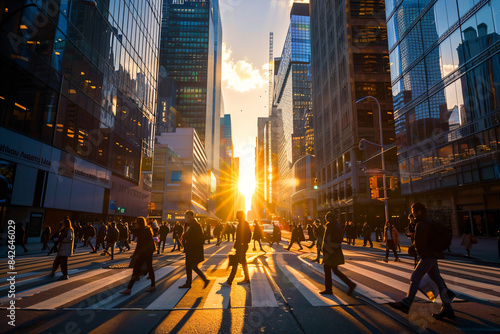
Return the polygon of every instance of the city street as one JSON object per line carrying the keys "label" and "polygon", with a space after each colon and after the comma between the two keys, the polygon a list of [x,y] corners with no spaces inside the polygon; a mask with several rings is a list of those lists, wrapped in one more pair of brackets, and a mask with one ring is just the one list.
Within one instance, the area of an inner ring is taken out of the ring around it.
{"label": "city street", "polygon": [[[296,245],[287,252],[288,241],[273,246],[263,245],[266,252],[249,250],[247,257],[251,279],[250,284],[239,283],[244,277],[240,271],[231,287],[221,286],[229,274],[227,254],[231,252],[232,242],[225,242],[218,248],[214,242],[205,245],[205,260],[201,267],[211,281],[205,289],[202,279],[194,279],[191,289],[178,289],[185,282],[184,255],[179,252],[170,252],[172,241],[169,237],[165,253],[153,256],[157,290],[151,293],[145,292],[150,282],[144,277],[134,285],[131,296],[119,295],[132,275],[128,265],[132,251],[116,255],[114,261],[98,254],[90,254],[88,248],[81,246],[70,260],[70,280],[59,281],[60,271],[53,279],[48,276],[54,256],[36,255],[18,256],[16,260],[15,305],[16,326],[12,333],[230,333],[238,332],[249,333],[409,333],[413,332],[456,333],[465,332],[498,333],[500,329],[500,269],[496,265],[475,264],[466,259],[440,260],[441,273],[448,285],[458,295],[452,304],[457,317],[456,321],[439,321],[432,318],[431,313],[439,310],[440,302],[431,303],[420,292],[408,316],[391,309],[386,303],[399,300],[405,296],[413,266],[413,260],[401,252],[402,261],[384,263],[381,249],[343,245],[346,262],[340,269],[358,284],[352,296],[346,295],[347,287],[338,281],[334,281],[334,296],[323,296],[318,293],[324,289],[323,267],[315,262],[316,248],[299,250]],[[5,320],[9,310],[8,285],[4,279],[1,285],[1,332],[11,330]],[[8,272],[6,259],[2,259],[1,271]]]}

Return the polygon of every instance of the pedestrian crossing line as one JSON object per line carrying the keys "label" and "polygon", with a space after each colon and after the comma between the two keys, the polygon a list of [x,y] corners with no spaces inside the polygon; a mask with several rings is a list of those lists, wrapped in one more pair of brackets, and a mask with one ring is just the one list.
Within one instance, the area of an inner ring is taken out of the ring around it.
{"label": "pedestrian crossing line", "polygon": [[500,275],[500,268],[487,268],[483,266],[467,263],[463,263],[461,262],[459,263],[447,260],[439,260],[439,264],[442,265],[455,267],[458,265],[464,270],[481,270],[482,272]]}
{"label": "pedestrian crossing line", "polygon": [[28,307],[25,309],[38,310],[54,310],[62,306],[80,298],[90,294],[96,291],[106,287],[131,275],[132,269],[125,269],[113,275],[105,277],[96,281],[91,282],[80,287],[58,295],[55,297],[48,299],[44,301]]}
{"label": "pedestrian crossing line", "polygon": [[[440,260],[439,265],[440,269],[452,271],[458,274],[461,274],[480,278],[484,278],[488,274],[493,274],[500,275],[500,270],[490,270],[486,268],[482,267],[476,268],[466,268],[461,264],[456,264],[445,263]],[[500,285],[500,277],[496,277],[489,275],[488,278],[499,283]]]}
{"label": "pedestrian crossing line", "polygon": [[249,268],[250,279],[251,301],[253,307],[279,307],[275,297],[274,292],[267,277],[264,266],[257,266]]}
{"label": "pedestrian crossing line", "polygon": [[[131,297],[137,294],[143,290],[151,285],[150,280],[146,279],[147,280],[141,280],[135,283],[133,287],[130,295],[124,295],[119,292],[117,292],[110,296],[98,302],[87,308],[88,309],[111,309],[125,301]],[[155,281],[157,282],[177,268],[170,266],[165,266],[155,271]],[[131,277],[132,271],[128,272],[129,277]]]}
{"label": "pedestrian crossing line", "polygon": [[[42,276],[26,279],[27,280],[17,281],[20,275],[16,275],[16,289],[19,289],[19,287],[29,284],[47,280],[51,280],[47,276],[49,272],[36,272],[34,273],[27,273],[22,277],[28,277],[38,275],[44,273],[46,274]],[[73,275],[80,272],[86,271],[86,269],[71,269],[69,270],[68,271],[68,275]],[[0,286],[0,289],[9,287],[8,286],[8,285],[9,284]],[[54,279],[58,278],[58,276],[55,276]]]}
{"label": "pedestrian crossing line", "polygon": [[[185,274],[177,280],[172,283],[167,290],[162,293],[159,297],[146,308],[148,310],[173,310],[179,302],[189,290],[188,288],[177,288],[180,281],[183,285],[187,278],[186,274]],[[197,275],[194,271],[192,278],[193,282]]]}
{"label": "pedestrian crossing line", "polygon": [[[394,299],[388,296],[357,281],[350,278],[357,286],[355,291],[361,295],[374,301],[379,304],[384,304],[390,302],[394,302]],[[315,263],[308,263],[303,257],[299,257],[305,264],[312,267],[316,271],[322,275],[324,275],[324,269],[322,265]],[[348,287],[340,278],[335,275],[332,275],[332,279],[343,286]]]}
{"label": "pedestrian crossing line", "polygon": [[[74,281],[74,279],[78,279],[78,280],[96,276],[103,273],[108,272],[115,271],[112,269],[96,269],[82,274],[70,279],[71,280],[58,281],[36,287],[37,288],[30,289],[16,294],[15,298],[16,300],[27,297],[49,290],[56,288]],[[0,305],[10,302],[10,298],[5,297],[0,300]]]}
{"label": "pedestrian crossing line", "polygon": [[[474,298],[479,299],[490,301],[500,301],[500,296],[496,296],[486,293],[474,290],[463,286],[464,285],[473,286],[490,290],[498,291],[498,287],[490,284],[478,282],[457,277],[441,273],[441,277],[445,280],[446,283],[451,289]],[[363,265],[376,269],[391,273],[400,277],[405,278],[409,280],[411,276],[411,273],[408,273],[397,270],[393,271],[388,271],[386,267],[378,264],[368,262],[364,262]]]}
{"label": "pedestrian crossing line", "polygon": [[208,295],[202,308],[205,309],[227,309],[229,306],[231,288],[221,284],[228,280],[224,277],[217,277]]}
{"label": "pedestrian crossing line", "polygon": [[[356,263],[351,262],[343,265],[346,269],[364,276],[368,278],[379,282],[392,288],[400,291],[406,294],[408,290],[409,283],[404,283],[398,280],[392,278],[361,267]],[[417,295],[416,298],[419,299],[425,299]],[[407,276],[406,279],[409,279],[409,276]],[[362,263],[365,264],[365,262]]]}

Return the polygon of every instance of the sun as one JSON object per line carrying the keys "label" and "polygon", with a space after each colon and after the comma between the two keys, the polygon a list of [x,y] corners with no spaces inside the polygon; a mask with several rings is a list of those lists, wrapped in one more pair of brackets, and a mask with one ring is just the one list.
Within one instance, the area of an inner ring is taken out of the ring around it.
{"label": "sun", "polygon": [[248,210],[250,209],[252,196],[254,192],[255,188],[255,179],[254,175],[250,176],[241,177],[240,175],[238,186],[240,194],[241,192],[245,197],[245,203]]}

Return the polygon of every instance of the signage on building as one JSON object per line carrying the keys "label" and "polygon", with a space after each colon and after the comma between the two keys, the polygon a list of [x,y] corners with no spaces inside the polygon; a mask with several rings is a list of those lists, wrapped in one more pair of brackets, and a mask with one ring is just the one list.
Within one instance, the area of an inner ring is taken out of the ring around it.
{"label": "signage on building", "polygon": [[116,205],[115,200],[110,200],[110,210],[116,210]]}
{"label": "signage on building", "polygon": [[151,174],[152,174],[152,157],[143,157],[142,160],[142,167],[141,169],[142,173]]}
{"label": "signage on building", "polygon": [[126,212],[126,207],[118,207],[117,212],[123,214]]}

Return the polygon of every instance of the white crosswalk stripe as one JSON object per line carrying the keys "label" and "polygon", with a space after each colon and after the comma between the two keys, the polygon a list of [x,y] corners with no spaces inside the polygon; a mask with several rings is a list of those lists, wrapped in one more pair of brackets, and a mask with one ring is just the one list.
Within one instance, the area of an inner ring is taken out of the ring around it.
{"label": "white crosswalk stripe", "polygon": [[[184,288],[180,289],[179,286],[183,285],[186,281],[186,273],[177,280],[177,281],[172,283],[168,289],[157,298],[154,302],[149,305],[146,309],[151,310],[172,310],[184,296],[188,291],[190,289]],[[198,276],[194,271],[193,273],[192,280],[193,280]]]}
{"label": "white crosswalk stripe", "polygon": [[203,309],[227,309],[229,306],[231,288],[226,286],[222,285],[228,278],[222,277],[216,279],[203,306]]}
{"label": "white crosswalk stripe", "polygon": [[249,268],[250,280],[250,284],[252,304],[253,307],[278,307],[278,304],[274,295],[274,293],[268,280],[263,266],[253,266]]}

